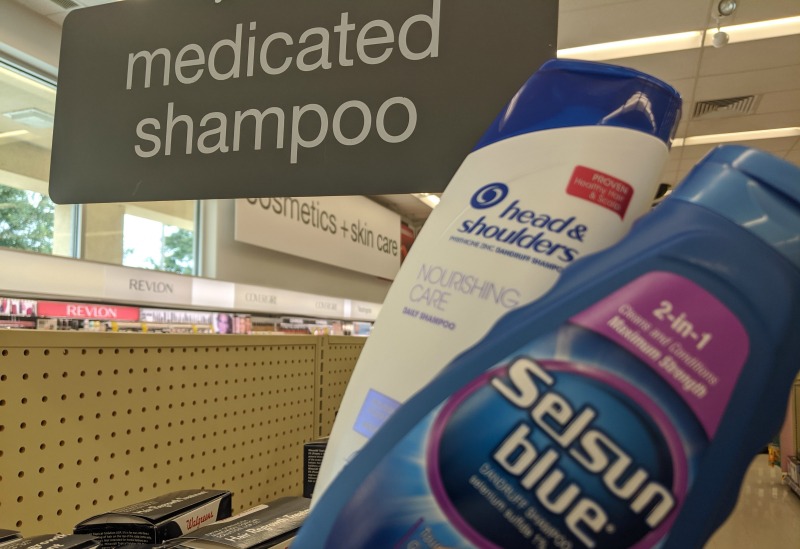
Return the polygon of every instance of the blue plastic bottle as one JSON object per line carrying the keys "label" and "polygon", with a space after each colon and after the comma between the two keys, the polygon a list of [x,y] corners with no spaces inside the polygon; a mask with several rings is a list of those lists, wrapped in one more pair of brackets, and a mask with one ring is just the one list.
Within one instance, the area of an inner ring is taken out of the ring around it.
{"label": "blue plastic bottle", "polygon": [[800,340],[795,333],[800,314],[800,169],[768,154],[729,145],[711,152],[666,201],[636,224],[630,235],[613,248],[582,260],[566,270],[553,290],[539,301],[505,315],[482,341],[459,357],[387,422],[319,501],[292,548],[427,548],[431,547],[648,549],[700,547],[731,511],[743,473],[753,456],[780,427],[790,384],[799,366]]}

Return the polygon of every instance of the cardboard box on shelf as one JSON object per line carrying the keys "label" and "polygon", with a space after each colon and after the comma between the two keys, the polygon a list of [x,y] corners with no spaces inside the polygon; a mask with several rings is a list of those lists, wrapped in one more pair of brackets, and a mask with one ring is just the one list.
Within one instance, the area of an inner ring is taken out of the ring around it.
{"label": "cardboard box on shelf", "polygon": [[76,535],[59,533],[43,535],[27,538],[21,538],[17,535],[16,539],[5,543],[0,543],[4,549],[47,549],[51,548],[58,549],[97,549],[101,546],[97,540],[90,536],[84,535]]}
{"label": "cardboard box on shelf", "polygon": [[317,478],[328,441],[328,437],[324,437],[304,444],[304,457],[303,496],[307,498],[311,498],[316,484]]}
{"label": "cardboard box on shelf", "polygon": [[156,545],[181,536],[201,527],[231,516],[232,512],[232,492],[221,490],[201,490],[197,489],[173,492],[147,501],[141,502],[87,519],[75,526],[74,533],[94,536],[105,549],[130,544]]}
{"label": "cardboard box on shelf", "polygon": [[297,532],[310,511],[310,499],[301,497],[284,497],[269,503],[263,508],[199,529],[178,539],[171,549],[284,549],[289,547]]}

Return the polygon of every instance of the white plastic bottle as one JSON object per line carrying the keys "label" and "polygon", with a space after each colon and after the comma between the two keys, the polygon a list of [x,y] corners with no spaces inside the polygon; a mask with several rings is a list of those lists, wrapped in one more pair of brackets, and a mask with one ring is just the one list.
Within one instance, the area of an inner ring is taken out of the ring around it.
{"label": "white plastic bottle", "polygon": [[681,99],[674,89],[653,77],[622,67],[571,60],[552,60],[544,64],[516,94],[456,173],[416,241],[393,284],[351,378],[330,437],[313,496],[317,499],[336,475],[398,406],[431,380],[452,359],[478,341],[502,314],[539,298],[555,283],[561,270],[579,258],[611,246],[627,233],[633,221],[650,207],[680,114]]}

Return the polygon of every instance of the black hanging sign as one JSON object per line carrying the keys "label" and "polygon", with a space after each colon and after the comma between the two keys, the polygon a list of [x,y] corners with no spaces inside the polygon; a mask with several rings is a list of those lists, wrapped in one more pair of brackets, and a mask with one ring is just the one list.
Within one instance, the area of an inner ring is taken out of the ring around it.
{"label": "black hanging sign", "polygon": [[486,128],[523,83],[555,50],[558,2],[552,0],[136,0],[71,11],[64,24],[55,119],[50,195],[58,203],[81,203],[245,197],[374,194],[441,191]]}

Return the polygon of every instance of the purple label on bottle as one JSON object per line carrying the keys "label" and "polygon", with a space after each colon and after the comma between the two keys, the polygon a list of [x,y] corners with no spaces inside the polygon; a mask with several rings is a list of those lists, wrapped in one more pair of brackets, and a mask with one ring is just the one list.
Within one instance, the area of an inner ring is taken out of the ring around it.
{"label": "purple label on bottle", "polygon": [[[576,547],[649,549],[663,539],[673,522],[687,492],[688,470],[681,439],[667,415],[637,388],[616,375],[586,364],[519,357],[512,364],[488,371],[449,399],[434,423],[427,451],[428,474],[431,490],[447,519],[478,549],[499,549],[503,547]],[[578,518],[583,508],[591,510],[586,517]],[[497,419],[485,425],[486,417]]]}
{"label": "purple label on bottle", "polygon": [[712,294],[684,277],[669,272],[653,272],[642,276],[571,319],[574,323],[604,336],[629,351],[648,365],[674,389],[695,413],[710,438],[715,433],[749,352],[749,338],[738,318]]}

